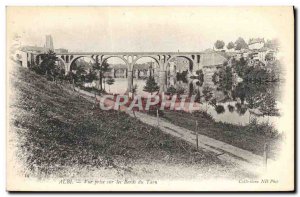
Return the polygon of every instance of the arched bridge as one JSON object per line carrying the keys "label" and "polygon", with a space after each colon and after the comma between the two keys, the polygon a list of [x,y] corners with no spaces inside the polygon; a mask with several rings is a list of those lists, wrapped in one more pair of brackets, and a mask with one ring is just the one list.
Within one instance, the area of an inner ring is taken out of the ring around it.
{"label": "arched bridge", "polygon": [[[70,71],[72,63],[78,59],[82,57],[88,57],[99,63],[100,65],[107,60],[112,57],[122,59],[126,65],[127,69],[128,86],[127,91],[131,93],[133,86],[133,69],[138,60],[145,57],[153,59],[157,64],[159,68],[159,78],[160,92],[166,91],[167,78],[166,76],[167,72],[167,67],[170,63],[172,59],[179,57],[187,59],[189,62],[189,71],[192,72],[194,68],[199,68],[200,60],[203,53],[197,52],[81,52],[69,52],[67,53],[56,53],[58,60],[63,63],[66,73]],[[24,52],[26,54],[24,59],[22,56],[22,66],[29,67],[34,64],[40,64],[42,61],[42,53]]]}

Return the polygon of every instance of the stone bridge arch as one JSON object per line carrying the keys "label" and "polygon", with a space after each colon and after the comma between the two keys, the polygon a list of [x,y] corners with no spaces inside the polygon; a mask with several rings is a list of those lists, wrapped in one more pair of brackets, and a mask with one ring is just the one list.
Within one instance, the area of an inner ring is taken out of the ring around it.
{"label": "stone bridge arch", "polygon": [[113,58],[117,58],[123,60],[127,67],[129,63],[128,61],[129,60],[124,57],[125,56],[119,55],[103,55],[101,56],[100,57],[100,62],[101,64],[107,61],[108,59]]}
{"label": "stone bridge arch", "polygon": [[65,69],[67,74],[70,70],[71,72],[71,67],[74,63],[77,60],[81,58],[88,58],[92,60],[93,60],[94,64],[96,61],[93,55],[64,55],[66,56],[62,55],[57,57],[60,57],[63,61],[64,59],[65,65]]}
{"label": "stone bridge arch", "polygon": [[157,67],[156,66],[157,72],[159,72],[161,65],[160,67],[159,56],[151,55],[138,55],[140,56],[136,56],[136,57],[132,63],[133,64],[133,68],[132,68],[134,72],[134,76],[135,74],[136,78],[139,78],[140,74],[140,72],[144,72],[145,73],[146,71],[146,75],[150,76],[154,75],[154,69],[156,68],[152,67],[154,68],[146,68],[148,69],[138,67],[138,61],[144,58],[150,59],[154,61],[156,63]]}
{"label": "stone bridge arch", "polygon": [[187,60],[188,60],[189,64],[188,71],[191,72],[193,71],[197,62],[199,62],[200,59],[201,58],[196,55],[175,55],[171,57],[167,62],[166,66],[170,64],[168,63],[172,62],[170,61],[176,58],[183,58]]}
{"label": "stone bridge arch", "polygon": [[[33,54],[34,59],[34,63],[37,65],[40,65],[44,60],[44,55],[46,54]],[[62,64],[62,69],[63,67],[66,71],[66,64],[65,60],[60,57],[61,56],[56,55],[57,60],[55,61],[57,62],[61,62]]]}
{"label": "stone bridge arch", "polygon": [[65,71],[65,74],[67,72],[66,67],[66,63],[61,57],[57,56],[57,60],[62,63],[62,65]]}
{"label": "stone bridge arch", "polygon": [[[166,89],[167,71],[168,65],[173,58],[180,57],[187,59],[190,63],[189,67],[189,71],[195,70],[195,65],[200,63],[200,56],[204,53],[190,52],[90,52],[81,52],[79,53],[57,53],[57,59],[64,65],[66,73],[68,73],[72,64],[78,59],[82,57],[87,57],[92,59],[100,64],[101,64],[111,58],[114,57],[121,59],[126,64],[127,70],[128,85],[127,92],[131,92],[133,84],[133,68],[139,59],[147,57],[152,59],[156,62],[159,67],[159,78],[160,92],[164,92]],[[30,52],[23,51],[26,55],[22,59],[22,65],[28,67],[32,64],[40,61],[42,54],[36,53],[33,54]]]}
{"label": "stone bridge arch", "polygon": [[117,73],[119,77],[123,78],[127,78],[127,67],[125,68],[114,68],[113,73],[113,77],[116,77]]}
{"label": "stone bridge arch", "polygon": [[141,56],[137,56],[135,59],[132,64],[133,64],[133,67],[137,62],[137,61],[143,58],[150,58],[154,60],[158,65],[159,67],[160,65],[159,57],[158,56],[150,55],[143,55]]}

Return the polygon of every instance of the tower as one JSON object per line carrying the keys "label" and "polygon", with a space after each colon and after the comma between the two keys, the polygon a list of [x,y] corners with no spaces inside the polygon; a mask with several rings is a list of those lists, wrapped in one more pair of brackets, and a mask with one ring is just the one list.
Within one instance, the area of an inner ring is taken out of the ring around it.
{"label": "tower", "polygon": [[45,48],[50,48],[48,49],[54,50],[53,41],[53,39],[51,35],[46,35],[46,41]]}

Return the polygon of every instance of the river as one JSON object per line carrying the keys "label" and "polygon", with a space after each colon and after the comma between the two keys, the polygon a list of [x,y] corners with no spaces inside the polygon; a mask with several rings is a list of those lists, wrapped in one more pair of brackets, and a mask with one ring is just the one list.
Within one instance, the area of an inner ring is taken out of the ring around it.
{"label": "river", "polygon": [[[200,105],[217,121],[234,124],[244,125],[248,124],[254,117],[259,122],[268,122],[272,124],[276,124],[280,117],[279,115],[281,111],[280,90],[281,83],[259,84],[252,84],[240,83],[236,85],[229,90],[221,90],[212,83],[197,84],[197,80],[191,80],[187,82],[172,80],[174,79],[168,79],[174,87],[178,88],[179,86],[184,89],[187,95],[192,84],[192,91],[196,91],[200,90],[200,95],[204,96],[208,89],[214,95],[209,99],[202,98]],[[126,92],[128,81],[127,83],[127,78],[115,78],[115,83],[109,87],[105,83],[106,90],[110,89],[110,93],[118,94],[122,94]],[[147,81],[144,79],[139,79],[133,78],[133,84],[137,86],[137,94],[144,96],[150,95],[149,93],[142,91]],[[215,104],[211,104],[213,100]],[[272,97],[270,102],[270,96]]]}

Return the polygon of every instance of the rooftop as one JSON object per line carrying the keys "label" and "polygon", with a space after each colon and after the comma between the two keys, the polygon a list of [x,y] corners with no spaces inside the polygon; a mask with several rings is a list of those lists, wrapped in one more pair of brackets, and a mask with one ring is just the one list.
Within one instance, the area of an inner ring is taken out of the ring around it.
{"label": "rooftop", "polygon": [[264,41],[265,43],[264,38],[251,38],[248,43],[248,45],[249,45],[262,42],[264,43]]}

